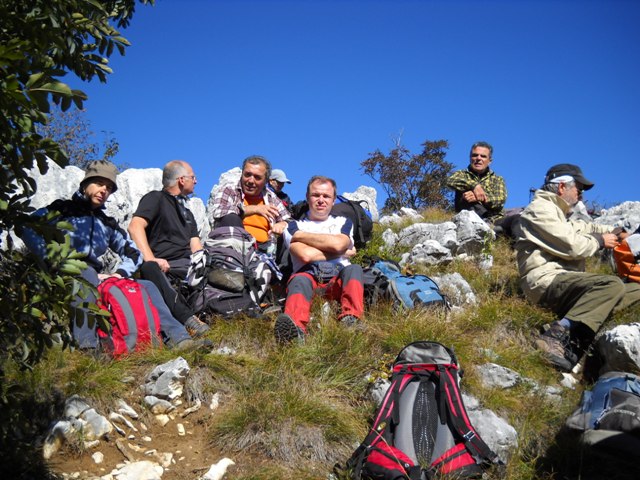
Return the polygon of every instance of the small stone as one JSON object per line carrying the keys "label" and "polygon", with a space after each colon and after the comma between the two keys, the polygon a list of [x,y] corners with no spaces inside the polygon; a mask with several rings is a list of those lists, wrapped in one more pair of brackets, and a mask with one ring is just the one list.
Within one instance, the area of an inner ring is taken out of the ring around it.
{"label": "small stone", "polygon": [[209,407],[212,410],[216,410],[219,406],[220,395],[219,392],[216,392],[212,397]]}
{"label": "small stone", "polygon": [[165,426],[171,420],[169,416],[165,414],[161,414],[159,415],[155,415],[156,420],[161,426]]}
{"label": "small stone", "polygon": [[177,427],[178,435],[181,436],[185,436],[186,432],[183,424],[179,423],[178,425],[177,423]]}
{"label": "small stone", "polygon": [[104,454],[103,454],[100,452],[95,452],[92,456],[94,463],[99,464],[103,462],[104,460]]}

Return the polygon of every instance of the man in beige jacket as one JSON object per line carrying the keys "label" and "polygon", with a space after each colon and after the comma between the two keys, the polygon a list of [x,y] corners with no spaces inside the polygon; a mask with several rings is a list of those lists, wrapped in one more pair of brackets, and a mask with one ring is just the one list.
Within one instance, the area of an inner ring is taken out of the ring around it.
{"label": "man in beige jacket", "polygon": [[581,354],[592,341],[596,333],[612,312],[640,301],[640,284],[623,282],[618,276],[585,273],[585,260],[603,248],[613,248],[627,234],[620,228],[577,220],[568,220],[572,208],[581,198],[582,192],[593,187],[593,183],[585,178],[579,166],[569,164],[559,164],[550,168],[546,175],[544,185],[536,192],[532,201],[522,213],[519,224],[515,227],[517,259],[523,291],[529,300],[554,311],[561,319],[551,324],[535,343],[544,353],[549,362],[561,370],[570,371],[576,364]]}

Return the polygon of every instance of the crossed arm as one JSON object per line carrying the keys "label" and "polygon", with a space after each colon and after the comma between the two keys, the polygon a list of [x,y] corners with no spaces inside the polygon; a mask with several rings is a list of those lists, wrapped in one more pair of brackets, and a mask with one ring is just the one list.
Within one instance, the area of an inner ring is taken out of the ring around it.
{"label": "crossed arm", "polygon": [[341,233],[337,234],[324,234],[303,232],[298,230],[294,234],[291,239],[290,248],[290,252],[306,264],[315,261],[331,260],[343,256],[351,257],[356,253],[355,248],[351,247],[351,241],[349,236]]}

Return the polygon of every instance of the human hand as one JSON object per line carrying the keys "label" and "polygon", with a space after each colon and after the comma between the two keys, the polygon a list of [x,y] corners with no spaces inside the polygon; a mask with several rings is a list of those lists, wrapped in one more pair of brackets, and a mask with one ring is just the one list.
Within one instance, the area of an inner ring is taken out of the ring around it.
{"label": "human hand", "polygon": [[100,273],[98,276],[99,281],[102,282],[107,279],[110,278],[114,277],[117,278],[123,278],[120,274],[116,273],[110,274],[105,274]]}
{"label": "human hand", "polygon": [[357,253],[355,246],[347,250],[344,255],[345,257],[350,258],[354,257]]}
{"label": "human hand", "polygon": [[265,217],[271,224],[279,214],[277,207],[273,205],[268,205],[257,205],[253,207],[255,209],[255,213]]}
{"label": "human hand", "polygon": [[277,235],[281,235],[287,227],[287,222],[282,221],[274,224],[271,227],[271,231]]}
{"label": "human hand", "polygon": [[477,201],[482,203],[487,201],[487,197],[485,192],[482,186],[478,184],[474,187],[473,192]]}
{"label": "human hand", "polygon": [[616,247],[619,243],[617,235],[612,233],[605,233],[603,234],[602,235],[603,243],[605,248],[612,248]]}
{"label": "human hand", "polygon": [[166,273],[170,270],[170,266],[167,260],[160,258],[155,258],[155,257],[150,261],[152,261],[156,262],[159,266],[162,272]]}
{"label": "human hand", "polygon": [[468,192],[464,192],[462,196],[465,201],[469,203],[474,203],[478,201],[473,191],[466,191]]}

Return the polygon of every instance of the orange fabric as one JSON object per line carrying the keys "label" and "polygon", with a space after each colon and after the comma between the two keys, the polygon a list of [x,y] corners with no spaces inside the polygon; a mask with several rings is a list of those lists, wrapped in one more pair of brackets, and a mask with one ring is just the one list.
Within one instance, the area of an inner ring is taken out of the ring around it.
{"label": "orange fabric", "polygon": [[[258,243],[263,243],[269,241],[269,234],[270,226],[268,220],[261,215],[255,214],[243,217],[243,224],[245,229],[255,238]],[[265,203],[263,198],[255,199],[251,199],[245,198],[244,205],[264,205]]]}
{"label": "orange fabric", "polygon": [[613,254],[617,267],[617,273],[621,278],[640,283],[640,265],[636,261],[626,241],[624,239],[620,244],[613,249]]}

